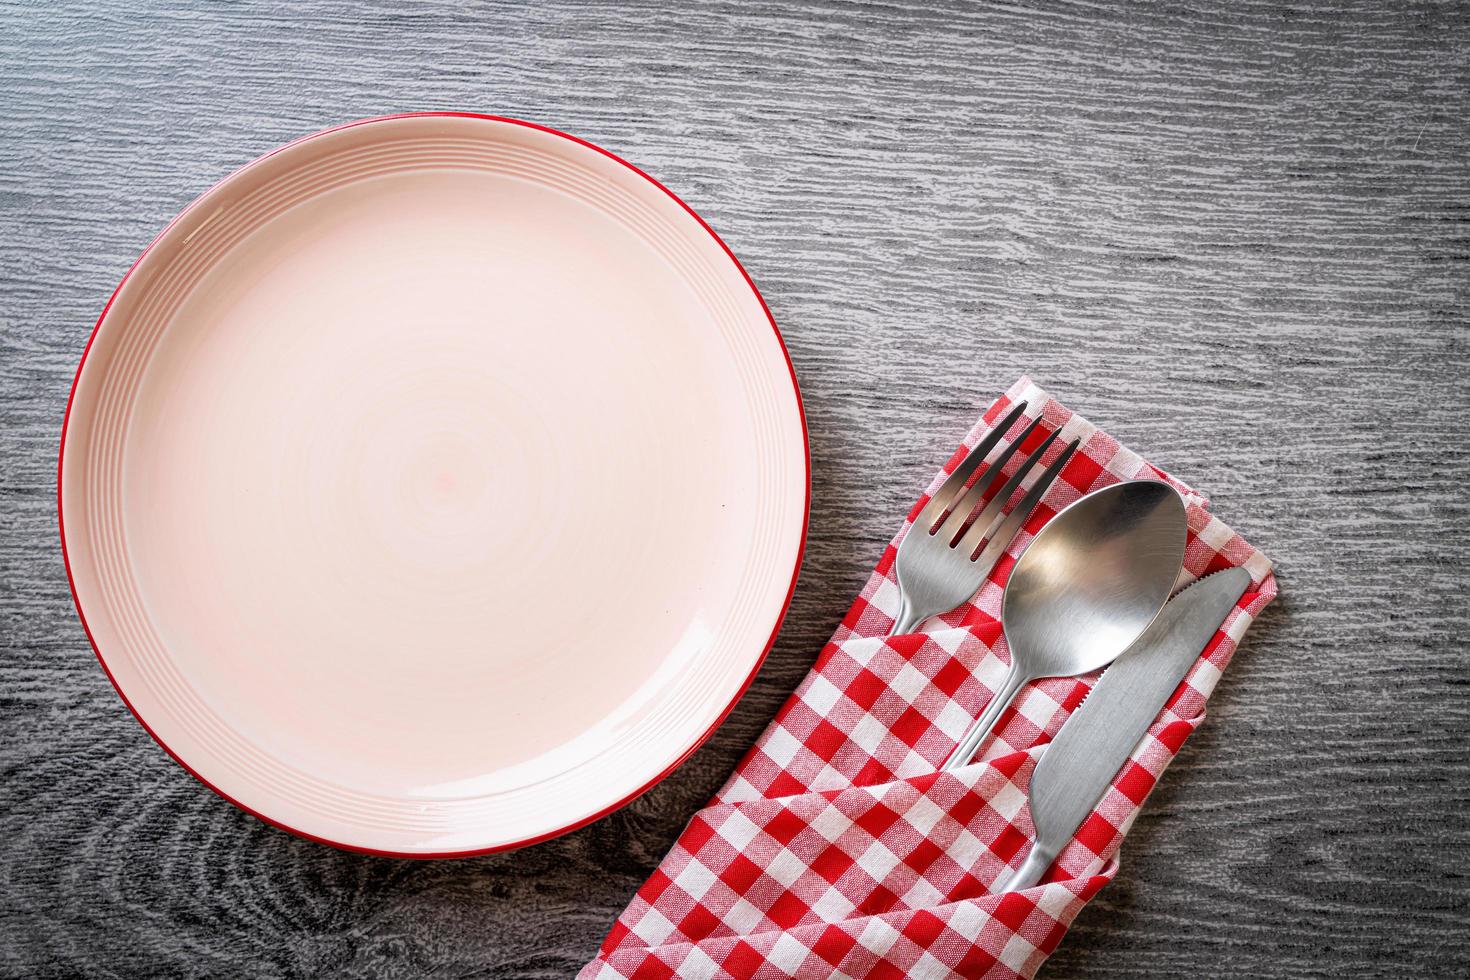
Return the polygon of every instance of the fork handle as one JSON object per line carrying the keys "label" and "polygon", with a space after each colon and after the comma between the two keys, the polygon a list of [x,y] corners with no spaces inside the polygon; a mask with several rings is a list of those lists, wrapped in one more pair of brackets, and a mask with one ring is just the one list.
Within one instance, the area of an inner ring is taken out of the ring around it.
{"label": "fork handle", "polygon": [[1029,678],[1019,670],[1013,660],[1002,683],[980,716],[960,740],[956,749],[940,768],[945,771],[951,771],[968,765],[999,719],[1021,688],[1028,682]]}
{"label": "fork handle", "polygon": [[900,598],[900,606],[893,624],[887,635],[894,636],[913,632],[923,619],[927,618],[914,608],[906,595],[901,593]]}

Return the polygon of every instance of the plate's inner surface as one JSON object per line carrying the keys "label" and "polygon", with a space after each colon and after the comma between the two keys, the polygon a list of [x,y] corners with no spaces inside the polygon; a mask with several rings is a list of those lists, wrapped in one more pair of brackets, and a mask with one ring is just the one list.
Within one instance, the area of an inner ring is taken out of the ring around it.
{"label": "plate's inner surface", "polygon": [[597,152],[536,130],[475,120],[419,119],[370,124],[302,143],[241,172],[190,211],[145,258],[107,315],[82,374],[64,455],[64,519],[80,603],[105,661],[145,722],[202,777],[268,817],[341,843],[415,852],[486,847],[547,833],[617,801],[663,771],[706,732],[755,666],[783,605],[799,547],[805,487],[799,412],[778,341],[750,288],[710,235],[651,183]]}

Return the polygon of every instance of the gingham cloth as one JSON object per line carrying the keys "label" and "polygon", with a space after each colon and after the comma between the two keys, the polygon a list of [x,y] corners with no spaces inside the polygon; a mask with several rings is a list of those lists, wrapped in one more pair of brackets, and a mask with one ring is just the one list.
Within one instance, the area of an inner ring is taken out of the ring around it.
{"label": "gingham cloth", "polygon": [[[1162,771],[1204,717],[1204,705],[1247,626],[1277,592],[1269,561],[1208,511],[1206,500],[1022,379],[988,409],[912,511],[815,666],[711,803],[699,812],[620,918],[581,977],[1032,977],[1057,944],[1083,905],[1115,875],[1121,841]],[[1034,833],[1025,793],[1040,753],[1099,676],[1046,680],[1028,687],[1005,714],[980,761],[952,773],[936,771],[1002,680],[1009,657],[999,619],[1002,589],[1016,558],[1047,519],[1085,493],[1120,480],[1168,479],[1187,502],[1189,534],[1182,585],[1230,565],[1248,568],[1254,581],[1094,811],[1037,887],[1000,897],[987,891],[1006,866],[1019,866]],[[945,477],[1018,399],[1029,404],[1010,436],[1039,414],[1044,419],[1032,442],[1061,427],[1052,455],[1074,436],[1082,445],[973,601],[911,635],[885,637],[899,606],[893,568],[898,540]]]}

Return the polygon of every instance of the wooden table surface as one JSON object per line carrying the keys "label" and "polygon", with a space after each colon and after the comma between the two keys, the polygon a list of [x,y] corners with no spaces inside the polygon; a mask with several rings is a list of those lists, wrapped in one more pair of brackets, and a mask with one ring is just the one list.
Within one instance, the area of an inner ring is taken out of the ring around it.
{"label": "wooden table surface", "polygon": [[[1167,776],[1126,845],[1121,875],[1084,912],[1042,976],[1465,976],[1470,970],[1470,618],[1466,610],[1470,395],[1470,8],[1448,4],[1039,5],[695,3],[146,4],[0,4],[0,920],[0,967],[11,976],[568,976],[592,953],[619,909],[807,669],[918,490],[987,401],[1023,372],[1214,498],[1216,511],[1277,561],[1283,597],[1256,625],[1212,703],[1212,717]],[[175,212],[220,176],[283,141],[349,118],[427,107],[485,111],[536,120],[601,143],[655,174],[708,218],[750,269],[784,330],[805,394],[815,475],[809,551],[786,628],[751,692],[690,763],[628,808],[558,841],[485,859],[420,864],[356,856],[293,838],[232,809],[165,757],[127,713],[98,668],[72,608],[56,537],[54,463],[68,384],[97,313],[136,254]]]}

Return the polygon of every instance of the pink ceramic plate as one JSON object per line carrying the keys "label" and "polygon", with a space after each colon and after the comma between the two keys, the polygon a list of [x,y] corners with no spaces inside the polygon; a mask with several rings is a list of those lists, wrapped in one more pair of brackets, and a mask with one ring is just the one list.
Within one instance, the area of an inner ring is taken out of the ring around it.
{"label": "pink ceramic plate", "polygon": [[632,166],[575,138],[509,119],[427,113],[358,122],[298,140],[231,175],[185,210],[144,253],[104,310],[79,370],[62,439],[60,507],[74,596],[100,659],[139,720],[190,772],[245,809],[294,832],[344,847],[411,856],[467,854],[530,843],[581,825],[632,798],[682,761],[725,716],[762,661],[790,597],[806,528],[808,473],[803,417],[788,357],[760,296],[723,243],[678,199]]}

